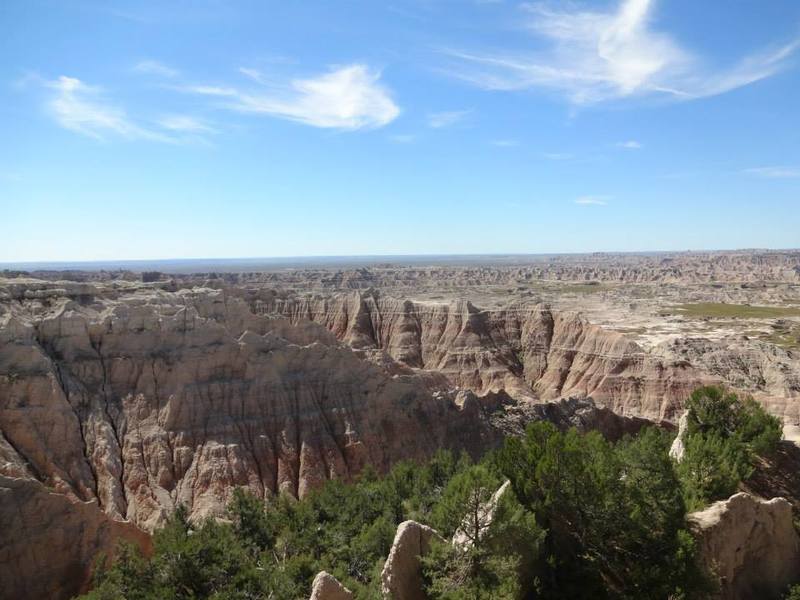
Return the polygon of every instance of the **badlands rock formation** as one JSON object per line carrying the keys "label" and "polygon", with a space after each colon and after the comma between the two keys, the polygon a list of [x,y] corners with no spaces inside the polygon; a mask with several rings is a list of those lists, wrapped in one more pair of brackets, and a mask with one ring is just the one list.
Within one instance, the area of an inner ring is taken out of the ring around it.
{"label": "badlands rock formation", "polygon": [[685,452],[685,444],[684,440],[688,430],[689,419],[689,412],[687,409],[681,416],[679,420],[677,433],[671,445],[669,453],[670,457],[678,462],[682,462]]}
{"label": "badlands rock formation", "polygon": [[781,598],[786,586],[800,578],[800,539],[794,527],[791,504],[783,498],[774,498],[768,501],[762,500],[745,493],[738,493],[727,500],[717,502],[705,510],[689,515],[690,522],[694,525],[701,555],[706,567],[718,577],[720,585],[720,598],[727,600],[737,600]]}
{"label": "badlands rock formation", "polygon": [[392,600],[426,600],[422,577],[420,557],[428,552],[432,538],[442,539],[434,529],[413,521],[405,521],[398,526],[394,540],[381,574],[381,589],[384,596]]}
{"label": "badlands rock formation", "polygon": [[[142,542],[127,520],[144,531],[152,530],[181,502],[194,518],[221,514],[234,488],[243,486],[264,499],[281,492],[302,496],[328,478],[351,478],[368,463],[383,471],[401,459],[423,459],[442,446],[479,454],[534,419],[548,418],[562,427],[599,428],[612,438],[637,430],[648,419],[670,421],[680,414],[683,399],[697,386],[731,376],[723,369],[707,372],[692,364],[702,353],[650,353],[620,333],[603,330],[574,313],[556,311],[546,305],[513,303],[501,309],[483,310],[466,301],[414,302],[371,291],[308,297],[258,286],[229,286],[215,278],[214,289],[163,282],[52,282],[21,278],[0,280],[0,473],[9,481],[0,497],[0,522],[16,528],[19,498],[46,498],[54,515],[64,514],[64,536],[43,521],[26,520],[31,531],[0,550],[27,560],[17,571],[31,575],[41,564],[38,547],[62,548],[72,538],[79,540],[79,562],[56,563],[36,582],[60,598],[85,584],[90,559],[120,536]],[[574,399],[545,404],[569,396]]]}
{"label": "badlands rock formation", "polygon": [[377,349],[401,364],[438,373],[445,376],[451,386],[471,390],[480,395],[503,390],[518,399],[554,399],[566,396],[590,397],[619,414],[638,416],[656,420],[673,419],[691,389],[715,379],[695,369],[685,360],[670,360],[650,354],[621,334],[606,331],[589,323],[576,314],[555,312],[545,305],[513,305],[501,310],[480,310],[467,301],[433,304],[385,298],[375,292],[367,294],[354,293],[321,298],[255,299],[251,301],[254,312],[285,315],[294,324],[311,321],[322,324],[338,338],[355,349],[367,353]]}
{"label": "badlands rock formation", "polygon": [[797,353],[771,344],[738,336],[717,341],[700,338],[685,338],[677,339],[656,349],[657,353],[669,361],[685,361],[700,368],[709,375],[722,381],[733,387],[750,393],[759,400],[774,414],[783,417],[788,423],[800,423],[800,361]]}
{"label": "badlands rock formation", "polygon": [[[373,288],[415,289],[431,286],[440,289],[462,289],[466,286],[483,285],[511,285],[522,282],[541,281],[593,281],[623,283],[693,284],[700,283],[761,285],[765,283],[800,282],[800,251],[753,251],[654,253],[640,255],[604,253],[560,255],[475,256],[460,260],[454,257],[395,257],[383,261],[354,257],[349,261],[320,259],[315,266],[311,261],[248,262],[237,265],[228,260],[225,264],[196,261],[177,262],[159,267],[179,277],[188,279],[200,274],[232,283],[269,283],[308,289],[332,291]],[[115,276],[139,279],[139,273],[119,272],[74,272],[69,275],[87,280]],[[64,278],[63,272],[39,271],[34,276],[45,278]]]}
{"label": "badlands rock formation", "polygon": [[439,447],[463,448],[485,424],[459,419],[460,409],[446,398],[432,396],[420,377],[392,376],[371,362],[363,361],[320,327],[310,323],[290,325],[286,319],[252,315],[245,303],[220,291],[201,290],[170,293],[154,290],[138,291],[116,301],[94,296],[82,301],[67,293],[51,290],[45,301],[13,303],[0,320],[0,427],[6,441],[3,471],[24,472],[75,501],[97,500],[100,508],[113,518],[128,519],[149,530],[180,502],[196,517],[221,513],[234,487],[246,487],[262,498],[283,491],[302,496],[327,478],[353,476],[368,462],[381,470],[404,458],[423,458]]}
{"label": "badlands rock formation", "polygon": [[72,502],[63,495],[51,492],[41,483],[28,477],[14,478],[0,475],[0,598],[18,599],[29,598],[68,598],[86,591],[92,569],[100,551],[113,560],[118,540],[125,540],[138,546],[146,553],[150,551],[150,537],[130,523],[117,522],[98,509],[96,501]]}
{"label": "badlands rock formation", "polygon": [[312,584],[312,591],[309,600],[352,600],[353,596],[352,592],[341,584],[334,576],[322,570],[315,578]]}

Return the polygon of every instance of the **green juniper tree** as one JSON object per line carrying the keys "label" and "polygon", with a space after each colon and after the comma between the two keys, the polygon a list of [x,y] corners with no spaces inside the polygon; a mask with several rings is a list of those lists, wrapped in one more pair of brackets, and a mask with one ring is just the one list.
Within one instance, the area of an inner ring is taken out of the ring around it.
{"label": "green juniper tree", "polygon": [[541,532],[534,519],[513,497],[513,491],[509,490],[498,498],[493,498],[503,480],[483,465],[478,465],[452,477],[434,512],[434,521],[447,538],[453,537],[453,542],[434,540],[429,554],[423,558],[423,569],[427,582],[426,589],[431,600],[478,600],[494,598],[502,600],[519,598],[522,590],[519,582],[523,565],[537,553]]}
{"label": "green juniper tree", "polygon": [[708,386],[694,390],[687,403],[687,428],[684,440],[685,452],[677,469],[683,488],[686,501],[690,509],[699,509],[713,501],[726,498],[735,492],[740,482],[748,478],[752,473],[755,456],[770,454],[781,440],[782,430],[780,420],[770,415],[752,398],[742,398],[722,387]]}

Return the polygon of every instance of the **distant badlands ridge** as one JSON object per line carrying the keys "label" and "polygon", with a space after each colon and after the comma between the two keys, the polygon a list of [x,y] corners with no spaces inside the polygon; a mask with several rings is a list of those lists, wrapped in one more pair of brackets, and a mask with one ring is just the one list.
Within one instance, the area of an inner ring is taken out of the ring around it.
{"label": "distant badlands ridge", "polygon": [[332,290],[451,284],[501,284],[529,281],[563,281],[705,283],[740,283],[767,282],[800,283],[800,250],[736,250],[736,251],[510,255],[464,255],[262,258],[234,259],[203,259],[53,263],[0,263],[0,270],[15,273],[27,273],[37,278],[54,279],[105,280],[111,275],[136,280],[142,271],[160,271],[181,279],[200,274],[226,274],[229,281],[269,282]]}
{"label": "distant badlands ridge", "polygon": [[[441,446],[481,453],[532,419],[543,417],[623,432],[642,418],[675,422],[688,393],[699,384],[723,381],[750,392],[788,423],[800,424],[800,373],[790,352],[768,345],[748,345],[747,351],[705,340],[685,340],[646,351],[624,335],[592,325],[576,313],[553,310],[547,305],[513,301],[501,309],[484,310],[463,299],[417,303],[394,293],[370,290],[318,293],[213,277],[140,281],[47,281],[21,277],[0,280],[0,528],[8,533],[0,547],[0,564],[13,565],[17,589],[66,598],[86,584],[93,557],[120,537],[148,545],[140,530],[152,530],[180,502],[196,517],[221,514],[234,487],[243,486],[265,498],[282,491],[301,496],[330,477],[353,477],[368,463],[382,471],[401,458],[423,459]],[[736,258],[737,274],[744,260],[762,265],[757,281],[767,273],[797,274],[777,253],[764,260]],[[541,401],[591,397],[606,413],[574,401],[541,411]],[[478,267],[441,267],[460,272]]]}

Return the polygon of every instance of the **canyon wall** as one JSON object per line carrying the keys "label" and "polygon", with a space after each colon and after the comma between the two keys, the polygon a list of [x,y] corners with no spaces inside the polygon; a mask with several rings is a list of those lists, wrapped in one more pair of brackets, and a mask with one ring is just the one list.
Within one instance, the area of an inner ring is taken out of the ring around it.
{"label": "canyon wall", "polygon": [[256,313],[285,315],[292,323],[316,322],[324,326],[338,338],[357,350],[366,353],[377,349],[404,365],[445,375],[451,386],[471,390],[480,395],[503,390],[517,399],[551,400],[568,396],[589,397],[619,414],[643,417],[658,421],[675,419],[687,394],[699,385],[720,380],[700,371],[684,360],[673,360],[648,353],[623,335],[592,325],[577,314],[555,312],[546,305],[514,305],[498,310],[481,310],[464,300],[447,303],[422,303],[385,298],[373,292],[310,298],[251,298],[249,302]]}
{"label": "canyon wall", "polygon": [[177,503],[186,504],[194,518],[221,512],[234,487],[246,487],[262,498],[284,490],[300,497],[329,477],[350,477],[368,463],[381,470],[404,458],[423,458],[442,446],[478,451],[480,445],[494,443],[487,425],[479,420],[460,418],[461,409],[448,398],[429,392],[427,379],[413,375],[391,375],[373,362],[363,361],[326,330],[311,323],[292,325],[285,319],[252,315],[243,302],[220,291],[201,290],[170,293],[150,290],[135,293],[120,300],[93,299],[81,301],[57,294],[47,306],[15,306],[0,318],[0,418],[2,471],[34,478],[75,501],[97,500],[99,507],[113,518],[130,520],[146,529],[156,526]]}

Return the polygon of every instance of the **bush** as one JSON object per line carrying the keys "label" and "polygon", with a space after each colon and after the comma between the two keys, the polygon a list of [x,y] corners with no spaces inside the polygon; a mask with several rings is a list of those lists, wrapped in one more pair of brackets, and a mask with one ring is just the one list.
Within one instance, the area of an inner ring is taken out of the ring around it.
{"label": "bush", "polygon": [[741,399],[734,393],[719,387],[703,387],[693,392],[687,403],[687,431],[684,440],[685,453],[677,469],[684,491],[685,500],[691,510],[699,509],[713,501],[726,498],[733,494],[741,482],[751,476],[756,455],[765,455],[774,451],[781,438],[782,429],[780,420],[770,415],[752,398]]}
{"label": "bush", "polygon": [[768,454],[775,450],[782,436],[782,424],[778,418],[768,414],[763,407],[751,397],[739,398],[737,394],[717,386],[708,386],[694,390],[687,403],[688,414],[687,433],[689,437],[697,435],[713,435],[726,439],[734,439],[745,446],[752,452],[758,454]]}
{"label": "bush", "polygon": [[534,423],[527,428],[525,439],[509,439],[497,456],[497,466],[509,478],[520,503],[535,515],[536,521],[546,532],[531,584],[539,598],[654,598],[687,597],[702,587],[702,578],[696,568],[689,536],[685,532],[685,508],[677,478],[667,452],[669,440],[662,432],[646,429],[635,439],[628,439],[614,446],[595,433],[580,435],[574,429],[562,434],[549,423]]}
{"label": "bush", "polygon": [[282,495],[265,504],[262,500],[243,490],[235,490],[228,508],[227,522],[208,519],[196,524],[188,522],[186,509],[180,506],[163,527],[154,533],[154,555],[146,560],[131,546],[122,549],[115,564],[108,569],[102,561],[96,570],[94,590],[87,597],[93,600],[179,598],[307,598],[313,578],[320,570],[328,570],[361,598],[378,598],[382,562],[388,554],[398,523],[410,517],[430,522],[442,494],[454,476],[471,466],[471,462],[465,454],[459,457],[441,450],[425,465],[399,463],[382,479],[368,468],[355,484],[332,481],[300,501]]}
{"label": "bush", "polygon": [[514,497],[513,491],[507,490],[492,511],[486,509],[503,480],[484,465],[477,465],[452,477],[434,511],[434,522],[438,523],[440,532],[448,538],[457,532],[462,541],[459,545],[433,539],[431,552],[422,559],[426,590],[431,600],[487,599],[494,598],[511,600],[521,596],[520,582],[526,574],[524,566],[530,564],[538,553],[538,547],[543,535],[532,514],[525,510]]}
{"label": "bush", "polygon": [[751,457],[744,447],[732,440],[713,434],[688,436],[685,441],[685,449],[683,458],[676,468],[684,491],[684,497],[689,510],[699,510],[713,501],[730,497],[736,490],[741,481],[749,477],[752,472]]}

